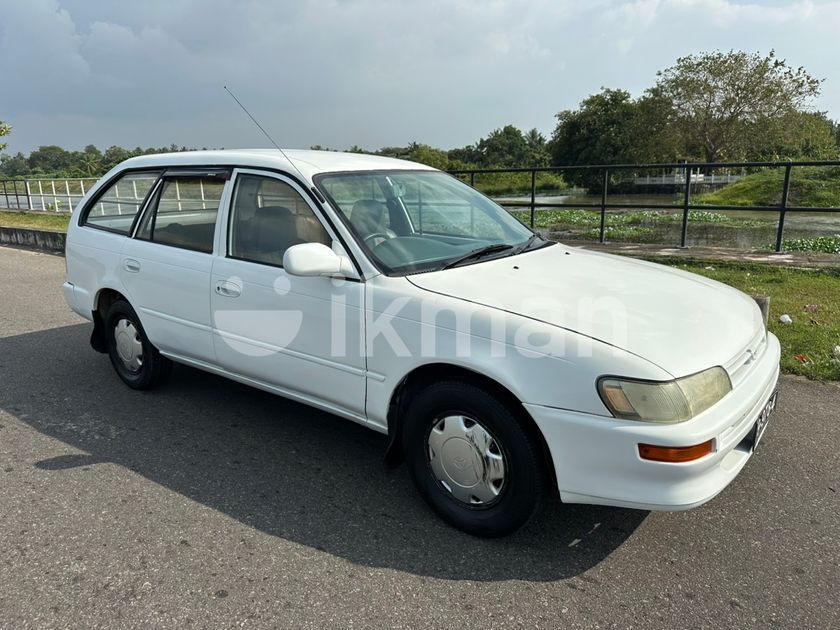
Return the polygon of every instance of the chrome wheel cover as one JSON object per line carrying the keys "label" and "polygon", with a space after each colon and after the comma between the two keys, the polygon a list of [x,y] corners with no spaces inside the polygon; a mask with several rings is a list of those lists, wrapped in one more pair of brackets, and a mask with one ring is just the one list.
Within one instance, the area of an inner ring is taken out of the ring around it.
{"label": "chrome wheel cover", "polygon": [[142,369],[143,361],[143,349],[142,344],[138,330],[129,319],[123,318],[118,321],[114,329],[114,336],[116,344],[116,350],[120,359],[128,370],[133,373],[137,373]]}
{"label": "chrome wheel cover", "polygon": [[437,419],[427,437],[429,463],[432,473],[441,486],[456,500],[472,506],[486,506],[494,502],[503,490],[506,479],[506,463],[504,454],[493,435],[475,419],[462,415],[448,415]]}

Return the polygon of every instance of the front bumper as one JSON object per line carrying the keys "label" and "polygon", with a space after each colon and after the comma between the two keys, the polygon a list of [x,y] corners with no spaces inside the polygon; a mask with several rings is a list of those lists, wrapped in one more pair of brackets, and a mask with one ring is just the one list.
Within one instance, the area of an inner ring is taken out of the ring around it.
{"label": "front bumper", "polygon": [[[768,332],[766,346],[749,373],[723,400],[692,420],[674,425],[654,425],[535,405],[525,405],[541,430],[551,452],[561,498],[564,502],[608,505],[653,510],[684,510],[703,504],[723,490],[737,475],[753,454],[749,437],[760,412],[776,388],[779,372],[780,346],[775,336]],[[656,462],[640,459],[638,443],[688,447],[712,439],[714,452],[698,460],[680,464]]]}

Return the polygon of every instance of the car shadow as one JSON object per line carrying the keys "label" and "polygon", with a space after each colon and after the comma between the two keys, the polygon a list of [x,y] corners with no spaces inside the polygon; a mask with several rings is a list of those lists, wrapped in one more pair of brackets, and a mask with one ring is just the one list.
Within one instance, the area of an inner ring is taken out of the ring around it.
{"label": "car shadow", "polygon": [[191,368],[176,366],[171,382],[152,393],[129,390],[118,379],[106,357],[90,350],[88,325],[75,325],[0,339],[0,408],[35,429],[84,452],[33,462],[33,466],[56,475],[56,484],[64,470],[106,462],[121,465],[167,488],[266,533],[315,548],[365,566],[391,568],[423,576],[487,581],[516,579],[546,581],[578,575],[597,564],[621,545],[644,519],[646,512],[589,506],[564,506],[555,498],[522,530],[502,540],[472,538],[444,524],[430,511],[415,492],[404,466],[388,471],[382,463],[386,437],[335,416]]}

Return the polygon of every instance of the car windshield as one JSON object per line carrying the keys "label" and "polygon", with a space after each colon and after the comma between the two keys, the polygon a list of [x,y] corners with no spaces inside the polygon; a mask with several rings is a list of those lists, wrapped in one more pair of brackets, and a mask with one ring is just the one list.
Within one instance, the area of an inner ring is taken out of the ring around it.
{"label": "car windshield", "polygon": [[493,201],[450,175],[437,171],[370,171],[320,175],[316,181],[336,210],[341,213],[375,262],[386,272],[399,274],[433,270],[515,254],[545,242]]}

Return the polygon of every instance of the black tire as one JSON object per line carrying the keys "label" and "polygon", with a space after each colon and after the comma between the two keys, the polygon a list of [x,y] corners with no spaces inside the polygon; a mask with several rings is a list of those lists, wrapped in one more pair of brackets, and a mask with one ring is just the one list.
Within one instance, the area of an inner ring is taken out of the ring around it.
{"label": "black tire", "polygon": [[[403,448],[411,475],[421,495],[437,514],[449,524],[472,535],[484,537],[500,537],[514,532],[527,522],[539,506],[546,488],[546,475],[539,441],[527,431],[513,410],[496,396],[473,384],[457,381],[444,381],[427,386],[409,400],[403,422]],[[458,499],[438,480],[433,471],[428,440],[433,427],[444,417],[459,415],[478,419],[481,426],[491,434],[503,454],[506,474],[497,497],[483,505],[470,505]]]}
{"label": "black tire", "polygon": [[[148,339],[136,313],[129,303],[123,300],[118,300],[112,304],[105,319],[105,334],[109,356],[112,364],[118,375],[125,384],[134,389],[141,390],[151,389],[163,383],[171,373],[172,364],[170,360],[160,354]],[[125,321],[130,322],[142,347],[141,364],[137,369],[130,369],[121,357],[119,353],[116,330],[118,325]]]}

